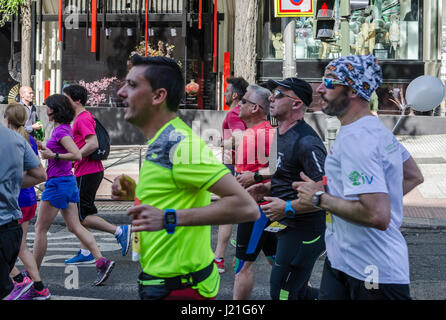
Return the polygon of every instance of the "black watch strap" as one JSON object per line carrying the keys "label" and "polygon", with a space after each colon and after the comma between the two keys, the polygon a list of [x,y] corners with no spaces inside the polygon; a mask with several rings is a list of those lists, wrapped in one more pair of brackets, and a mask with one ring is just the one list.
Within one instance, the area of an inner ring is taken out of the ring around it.
{"label": "black watch strap", "polygon": [[263,176],[258,173],[260,172],[256,171],[254,173],[254,178],[255,182],[262,182],[263,180]]}

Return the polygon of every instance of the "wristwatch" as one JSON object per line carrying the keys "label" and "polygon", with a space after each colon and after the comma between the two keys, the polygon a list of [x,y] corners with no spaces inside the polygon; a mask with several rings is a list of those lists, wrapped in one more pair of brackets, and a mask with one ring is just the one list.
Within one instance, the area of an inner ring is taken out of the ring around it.
{"label": "wristwatch", "polygon": [[172,209],[167,209],[165,210],[164,219],[164,225],[166,230],[168,234],[173,234],[175,231],[175,229],[177,221],[176,214],[176,210]]}
{"label": "wristwatch", "polygon": [[290,218],[295,216],[296,214],[295,210],[293,209],[291,205],[291,201],[287,201],[286,203],[285,212],[285,216]]}
{"label": "wristwatch", "polygon": [[59,153],[55,153],[54,161],[55,159],[56,161],[59,160]]}
{"label": "wristwatch", "polygon": [[314,194],[313,193],[312,199],[312,203],[315,208],[322,209],[318,206],[320,205],[321,197],[325,192],[323,191],[319,191]]}
{"label": "wristwatch", "polygon": [[255,182],[259,183],[263,181],[263,177],[264,176],[260,175],[258,171],[255,171],[254,174],[254,178]]}

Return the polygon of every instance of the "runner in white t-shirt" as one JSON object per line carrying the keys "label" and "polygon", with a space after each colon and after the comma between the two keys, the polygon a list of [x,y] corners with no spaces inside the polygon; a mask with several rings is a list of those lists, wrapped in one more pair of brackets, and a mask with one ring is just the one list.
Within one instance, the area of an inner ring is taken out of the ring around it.
{"label": "runner in white t-shirt", "polygon": [[373,55],[343,57],[333,61],[326,67],[323,82],[317,90],[328,105],[322,111],[330,116],[337,116],[341,123],[341,128],[325,162],[327,185],[324,192],[310,179],[302,174],[303,182],[297,182],[292,185],[299,193],[299,201],[327,210],[325,239],[327,252],[321,283],[319,299],[353,300],[410,299],[408,249],[404,238],[399,230],[401,226],[403,214],[403,196],[424,181],[423,177],[413,158],[381,121],[370,113],[369,103],[371,95],[382,82],[382,71]]}

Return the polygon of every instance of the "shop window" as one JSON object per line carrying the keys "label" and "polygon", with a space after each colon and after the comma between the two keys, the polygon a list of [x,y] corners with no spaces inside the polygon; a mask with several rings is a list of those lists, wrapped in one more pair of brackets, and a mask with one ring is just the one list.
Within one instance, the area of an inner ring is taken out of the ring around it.
{"label": "shop window", "polygon": [[[340,0],[336,0],[334,13],[336,20],[334,28],[335,37],[333,42],[324,42],[315,38],[315,28],[317,21],[314,17],[292,18],[296,25],[295,52],[296,59],[332,59],[341,56],[342,48],[348,48],[343,51],[352,54],[373,54],[380,60],[419,60],[419,44],[421,31],[419,13],[419,0],[370,0],[368,6],[352,10],[349,17],[340,17]],[[263,59],[283,59],[283,34],[285,26],[284,19],[274,17],[274,0],[270,0],[265,6],[263,12],[263,46],[261,50]],[[341,32],[341,23],[348,23],[348,32]]]}
{"label": "shop window", "polygon": [[392,59],[400,59],[419,60],[419,36],[420,32],[419,23],[419,9],[418,0],[377,0],[372,1],[373,5],[366,9],[353,11],[349,19],[350,39],[351,54],[368,54],[373,53],[379,60]]}

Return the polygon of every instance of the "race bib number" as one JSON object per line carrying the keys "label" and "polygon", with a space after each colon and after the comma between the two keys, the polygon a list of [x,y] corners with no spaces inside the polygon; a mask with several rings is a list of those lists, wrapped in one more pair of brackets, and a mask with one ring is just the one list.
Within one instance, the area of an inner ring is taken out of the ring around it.
{"label": "race bib number", "polygon": [[276,233],[285,229],[287,226],[284,225],[279,223],[279,222],[276,221],[272,223],[269,226],[264,229],[265,231],[270,232]]}
{"label": "race bib number", "polygon": [[333,225],[332,216],[331,212],[327,211],[326,212],[326,227],[327,231],[331,232],[332,234],[333,230]]}
{"label": "race bib number", "polygon": [[332,217],[330,212],[328,211],[326,211],[326,222],[327,224],[331,224],[332,222]]}

